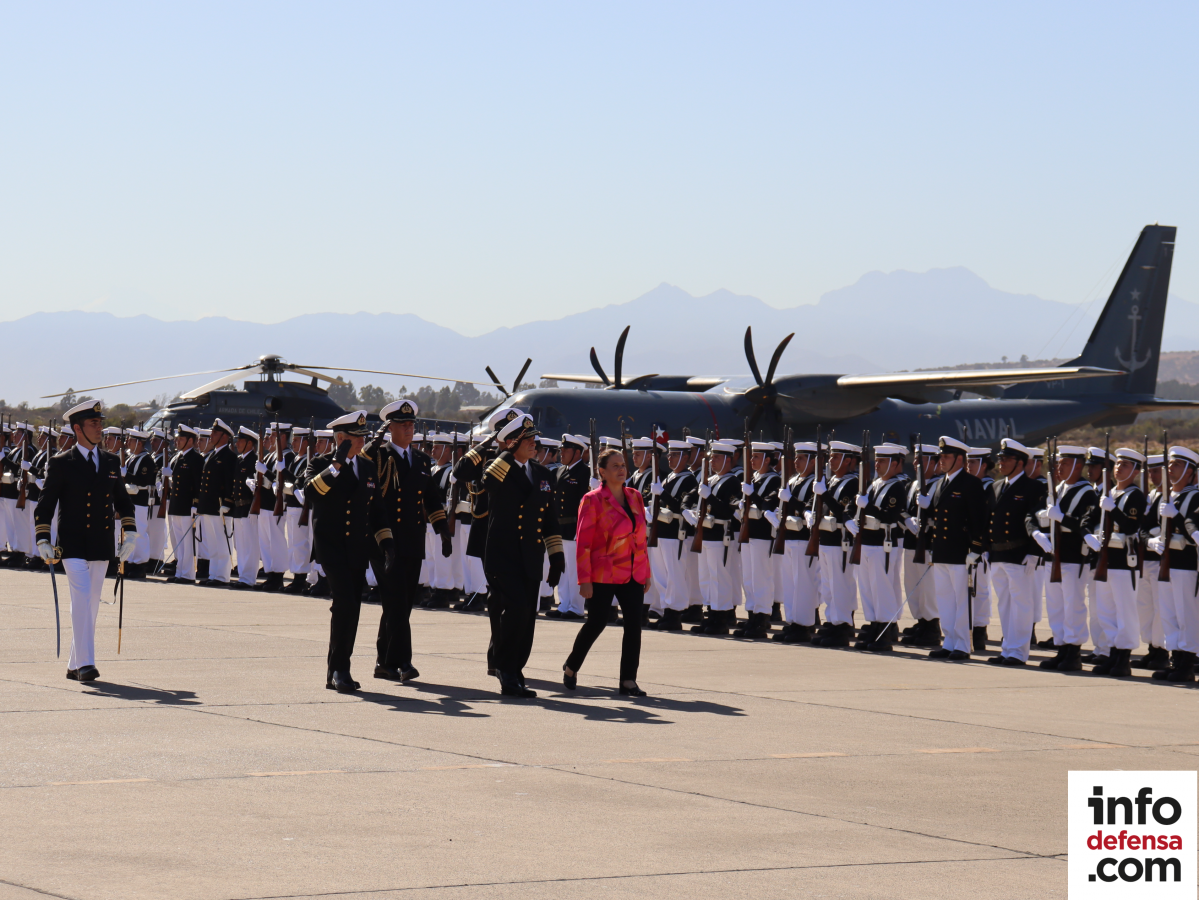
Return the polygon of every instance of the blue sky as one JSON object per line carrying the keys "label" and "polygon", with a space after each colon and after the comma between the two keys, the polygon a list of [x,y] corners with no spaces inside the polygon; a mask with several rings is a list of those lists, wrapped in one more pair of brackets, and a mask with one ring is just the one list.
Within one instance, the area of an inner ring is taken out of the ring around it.
{"label": "blue sky", "polygon": [[1199,5],[1193,3],[950,4],[648,3],[2,3],[0,20],[0,320],[42,309],[100,309],[180,320],[215,314],[265,322],[322,310],[413,312],[466,333],[628,300],[666,281],[698,295],[723,287],[783,307],[809,302],[872,271],[965,265],[999,288],[1074,303],[1107,291],[1141,226],[1156,221],[1180,226],[1172,292],[1199,301],[1195,110]]}

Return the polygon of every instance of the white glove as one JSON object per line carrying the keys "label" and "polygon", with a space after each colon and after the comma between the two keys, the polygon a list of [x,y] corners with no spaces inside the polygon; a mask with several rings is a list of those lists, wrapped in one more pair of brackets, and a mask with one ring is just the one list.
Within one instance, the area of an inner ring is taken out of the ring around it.
{"label": "white glove", "polygon": [[966,561],[966,566],[972,566],[977,564],[981,557],[979,553],[972,551],[967,554]]}
{"label": "white glove", "polygon": [[[26,472],[31,471],[31,463],[26,460],[21,461],[21,469]],[[124,476],[125,472],[123,468],[121,474]]]}
{"label": "white glove", "polygon": [[651,523],[653,521],[651,509],[648,507],[644,507],[644,517],[647,524]]}
{"label": "white glove", "polygon": [[847,530],[856,537],[860,529],[856,520],[851,518],[845,524]]}
{"label": "white glove", "polygon": [[813,511],[808,510],[803,513],[803,517],[806,525],[809,529],[815,528],[815,515]]}
{"label": "white glove", "polygon": [[650,486],[650,492],[652,496],[661,496],[664,491],[663,487],[660,481],[653,481]]}
{"label": "white glove", "polygon": [[121,562],[127,561],[134,551],[136,542],[136,535],[132,534],[128,534],[122,541],[118,549],[118,557]]}
{"label": "white glove", "polygon": [[1109,495],[1104,495],[1100,501],[1100,506],[1103,511],[1110,512],[1116,508],[1116,501]]}
{"label": "white glove", "polygon": [[248,477],[245,481],[248,489],[254,490],[256,486],[253,478]]}
{"label": "white glove", "polygon": [[304,491],[303,489],[296,489],[294,492],[294,497],[302,506],[305,502]]}
{"label": "white glove", "polygon": [[910,516],[905,519],[904,525],[910,533],[917,536],[919,532],[919,521],[914,517]]}
{"label": "white glove", "polygon": [[592,477],[589,481],[589,489],[593,491],[599,489],[602,483],[600,479]]}
{"label": "white glove", "polygon": [[869,504],[869,499],[867,495],[863,494],[858,494],[855,501],[856,505],[859,509],[865,509]]}
{"label": "white glove", "polygon": [[706,499],[711,496],[711,487],[706,484],[702,484],[699,489],[699,493],[700,497]]}
{"label": "white glove", "polygon": [[230,507],[222,505],[219,510],[222,515],[230,513]]}
{"label": "white glove", "polygon": [[1058,504],[1055,504],[1048,508],[1046,512],[1047,515],[1051,521],[1061,523],[1064,518],[1064,514]]}
{"label": "white glove", "polygon": [[1040,531],[1034,532],[1033,537],[1036,542],[1045,553],[1049,553],[1052,552],[1052,542],[1048,535]]}
{"label": "white glove", "polygon": [[1087,546],[1094,552],[1098,553],[1101,549],[1102,543],[1099,537],[1094,534],[1088,533],[1083,536],[1083,539]]}
{"label": "white glove", "polygon": [[46,540],[41,540],[37,542],[37,549],[42,559],[47,562],[52,562],[56,561],[55,548]]}
{"label": "white glove", "polygon": [[[127,474],[127,466],[120,466],[120,475],[125,478]],[[27,464],[23,464],[23,468],[27,468]]]}
{"label": "white glove", "polygon": [[1164,501],[1164,500],[1159,503],[1159,515],[1166,518],[1172,518],[1178,515],[1178,509],[1172,501]]}
{"label": "white glove", "polygon": [[44,488],[44,479],[35,479],[34,482],[38,489],[40,490]]}
{"label": "white glove", "polygon": [[929,509],[931,505],[931,496],[926,494],[919,494],[917,497],[917,502],[920,509],[925,510]]}
{"label": "white glove", "polygon": [[816,496],[820,496],[827,490],[827,486],[824,480],[820,479],[813,485],[813,494]]}
{"label": "white glove", "polygon": [[752,482],[742,482],[742,492],[743,496],[748,497],[753,495],[755,491],[755,488]]}
{"label": "white glove", "polygon": [[1153,537],[1148,540],[1146,545],[1148,550],[1159,555],[1164,551],[1164,539],[1161,537]]}
{"label": "white glove", "polygon": [[279,472],[283,471],[286,467],[284,460],[277,460],[274,465],[274,471]]}
{"label": "white glove", "polygon": [[162,477],[165,478],[170,478],[173,473],[172,469],[168,466],[164,466],[161,471]]}
{"label": "white glove", "polygon": [[768,510],[763,513],[765,519],[770,523],[773,528],[778,529],[780,520],[778,513],[772,510]]}
{"label": "white glove", "polygon": [[784,487],[780,489],[780,490],[778,495],[782,503],[789,503],[792,499],[792,494],[788,488]]}
{"label": "white glove", "polygon": [[450,485],[456,484],[457,480],[452,470],[448,479]]}
{"label": "white glove", "polygon": [[267,474],[269,470],[267,466],[261,462],[255,462],[255,471],[260,474]]}
{"label": "white glove", "polygon": [[682,515],[687,524],[693,527],[695,527],[698,521],[696,511],[689,509],[683,509]]}
{"label": "white glove", "polygon": [[140,490],[139,486],[131,484],[127,484],[126,487],[127,493],[131,495],[136,495]]}

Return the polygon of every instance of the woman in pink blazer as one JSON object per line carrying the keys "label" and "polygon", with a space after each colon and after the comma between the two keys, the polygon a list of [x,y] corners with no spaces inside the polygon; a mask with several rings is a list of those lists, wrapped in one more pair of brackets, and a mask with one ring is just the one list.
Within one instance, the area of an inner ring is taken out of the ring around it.
{"label": "woman in pink blazer", "polygon": [[598,472],[603,484],[583,497],[578,510],[576,541],[577,570],[580,592],[585,601],[587,617],[577,636],[572,650],[563,668],[565,686],[572,691],[577,685],[577,674],[589,650],[607,624],[613,598],[619,603],[623,615],[624,631],[620,669],[620,694],[631,696],[646,696],[636,683],[639,660],[645,591],[650,585],[651,573],[646,544],[647,533],[643,500],[640,492],[625,486],[627,471],[625,458],[619,450],[610,448],[599,455]]}

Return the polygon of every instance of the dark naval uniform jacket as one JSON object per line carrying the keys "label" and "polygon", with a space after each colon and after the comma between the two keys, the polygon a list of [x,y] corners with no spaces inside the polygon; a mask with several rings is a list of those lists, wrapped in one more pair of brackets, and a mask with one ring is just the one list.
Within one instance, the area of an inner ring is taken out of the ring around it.
{"label": "dark naval uniform jacket", "polygon": [[[659,541],[668,540],[678,540],[694,534],[694,529],[688,527],[682,517],[686,499],[696,488],[697,480],[695,474],[686,468],[678,472],[670,472],[663,482],[663,492],[659,499],[659,516],[658,535]],[[570,533],[574,534],[574,522]],[[577,507],[575,517],[577,521]]]}
{"label": "dark naval uniform jacket", "polygon": [[980,479],[970,474],[963,468],[952,476],[942,476],[932,494],[929,510],[932,518],[931,547],[933,564],[964,565],[969,552],[982,553],[986,551],[989,526],[985,491]]}
{"label": "dark naval uniform jacket", "polygon": [[770,540],[773,536],[773,529],[769,521],[761,515],[764,511],[777,510],[779,503],[778,493],[782,485],[781,477],[778,472],[768,471],[764,473],[755,473],[752,480],[755,490],[754,494],[746,499],[741,515],[745,515],[747,510],[750,516],[749,531],[749,538],[753,540]]}
{"label": "dark naval uniform jacket", "polygon": [[789,502],[780,504],[779,516],[787,515],[786,521],[780,520],[780,525],[785,528],[784,541],[801,540],[807,542],[810,538],[810,532],[803,514],[812,508],[814,498],[812,492],[816,479],[814,475],[802,476],[798,474],[793,475],[787,486],[792,496]]}
{"label": "dark naval uniform jacket", "polygon": [[389,441],[382,444],[373,457],[378,473],[378,493],[381,512],[395,542],[395,553],[399,558],[425,559],[426,524],[431,524],[438,535],[445,533],[447,526],[444,496],[438,487],[432,473],[433,465],[431,457],[410,445],[408,449],[410,463],[403,460],[395,445]]}
{"label": "dark naval uniform jacket", "polygon": [[466,488],[471,500],[471,528],[467,542],[466,555],[485,560],[486,545],[490,518],[490,503],[489,494],[483,483],[484,470],[495,457],[495,452],[489,441],[469,449],[455,465],[454,472],[455,479]]}
{"label": "dark naval uniform jacket", "polygon": [[[555,501],[561,538],[565,541],[574,541],[576,537],[578,511],[583,495],[590,491],[590,464],[584,459],[580,459],[570,466],[559,466],[555,473]],[[660,527],[659,536],[663,535]]]}
{"label": "dark naval uniform jacket", "polygon": [[[158,468],[152,455],[144,451],[127,463],[125,478],[127,489],[135,506],[142,507],[148,507],[151,501],[151,490],[156,483],[157,479]],[[128,491],[132,487],[135,491]]]}
{"label": "dark naval uniform jacket", "polygon": [[1108,568],[1125,570],[1135,567],[1141,532],[1145,521],[1145,494],[1134,484],[1122,491],[1113,488],[1111,496],[1116,505],[1115,509],[1104,514],[1101,509],[1095,532],[1102,541],[1104,516],[1111,516],[1112,534],[1108,550]]}
{"label": "dark naval uniform jacket", "polygon": [[1003,478],[995,480],[987,489],[990,495],[989,558],[990,563],[1007,563],[1022,564],[1029,553],[1039,548],[1030,538],[1026,525],[1029,514],[1043,508],[1044,497],[1042,486],[1035,480],[1021,473],[1013,482]]}
{"label": "dark naval uniform jacket", "polygon": [[[1091,484],[1084,479],[1071,485],[1055,484],[1059,498],[1058,505],[1063,513],[1057,547],[1061,563],[1083,565],[1091,550],[1083,543],[1083,534],[1094,531],[1098,518],[1098,496]],[[1050,535],[1053,524],[1043,510],[1036,510],[1026,517],[1026,525],[1029,535],[1038,530]],[[1052,506],[1053,497],[1046,495],[1046,500]]]}
{"label": "dark naval uniform jacket", "polygon": [[489,499],[490,521],[487,532],[484,566],[490,581],[491,573],[521,577],[535,589],[542,579],[544,555],[564,555],[554,496],[554,476],[547,468],[532,460],[528,461],[529,477],[510,451],[503,451],[485,468],[483,483]]}
{"label": "dark naval uniform jacket", "polygon": [[99,449],[99,471],[88,460],[77,447],[50,458],[40,501],[35,512],[35,532],[37,541],[49,540],[56,507],[59,511],[58,538],[63,558],[103,561],[114,558],[116,521],[113,514],[119,514],[121,526],[128,535],[136,531],[134,506],[121,477],[119,458],[114,454]]}
{"label": "dark naval uniform jacket", "polygon": [[[707,504],[707,519],[697,524],[703,531],[702,541],[726,541],[726,528],[731,539],[734,523],[733,512],[741,496],[742,469],[738,466],[721,475],[709,475],[708,484],[711,489]],[[688,505],[698,510],[702,503],[698,484],[688,499]]]}
{"label": "dark naval uniform jacket", "polygon": [[857,468],[842,477],[833,477],[826,485],[826,490],[822,497],[823,509],[823,521],[815,523],[820,530],[819,541],[820,546],[844,546],[847,533],[844,523],[858,511],[855,502],[858,491],[859,478]]}
{"label": "dark naval uniform jacket", "polygon": [[230,517],[235,518],[248,518],[254,495],[254,489],[250,486],[254,481],[256,474],[255,466],[258,460],[257,451],[252,449],[236,460],[234,482],[232,486]]}
{"label": "dark naval uniform jacket", "polygon": [[204,465],[206,459],[193,447],[183,453],[176,453],[171,464],[171,494],[168,506],[168,515],[191,517],[192,508],[198,503],[200,481]]}
{"label": "dark naval uniform jacket", "polygon": [[201,515],[218,516],[222,506],[231,508],[234,484],[239,462],[236,453],[228,443],[208,454],[204,462],[198,490],[197,512]]}
{"label": "dark naval uniform jacket", "polygon": [[866,526],[862,532],[862,545],[867,546],[883,546],[889,543],[894,547],[898,535],[895,530],[906,517],[908,479],[905,474],[885,481],[874,480],[868,487],[866,492],[868,503],[865,508]]}
{"label": "dark naval uniform jacket", "polygon": [[392,537],[379,498],[375,463],[368,458],[360,456],[342,465],[339,472],[332,464],[333,453],[313,458],[307,472],[308,490],[311,494],[311,524],[313,540],[313,559],[325,567],[346,567],[364,570],[374,550],[370,544],[380,545]]}

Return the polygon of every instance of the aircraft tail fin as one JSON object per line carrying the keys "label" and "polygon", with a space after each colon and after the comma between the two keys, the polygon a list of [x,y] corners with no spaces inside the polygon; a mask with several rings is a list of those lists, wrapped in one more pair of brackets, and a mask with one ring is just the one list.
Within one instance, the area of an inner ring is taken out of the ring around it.
{"label": "aircraft tail fin", "polygon": [[[1149,225],[1143,229],[1080,355],[1064,366],[1089,366],[1119,369],[1127,374],[1107,378],[1096,378],[1071,385],[1072,393],[1104,393],[1121,392],[1152,395],[1155,391],[1176,231],[1174,226]],[[1047,396],[1053,392],[1053,386],[1029,386],[1027,397]]]}

